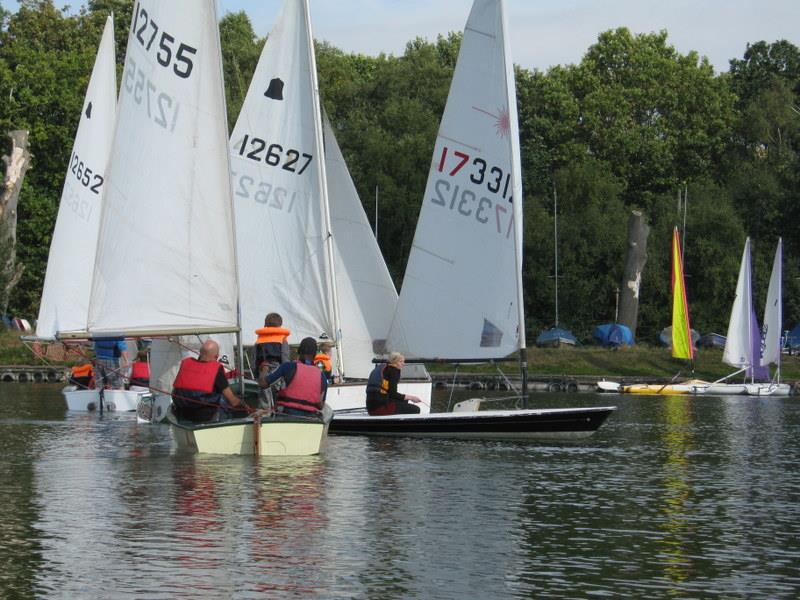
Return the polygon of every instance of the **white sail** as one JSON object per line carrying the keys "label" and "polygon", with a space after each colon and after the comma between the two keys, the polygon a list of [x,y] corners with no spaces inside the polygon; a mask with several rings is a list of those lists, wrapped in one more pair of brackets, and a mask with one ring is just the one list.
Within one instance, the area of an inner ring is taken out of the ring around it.
{"label": "white sail", "polygon": [[522,193],[519,178],[519,142],[513,66],[508,49],[503,2],[498,0],[476,0],[468,19],[445,111],[438,133],[426,190],[390,337],[390,346],[415,356],[431,358],[499,358],[525,346],[521,294]]}
{"label": "white sail", "polygon": [[771,364],[780,365],[781,359],[782,307],[782,238],[779,239],[774,258],[765,308],[764,320],[762,328],[762,351],[760,365],[765,366]]}
{"label": "white sail", "polygon": [[336,251],[336,274],[341,316],[342,350],[347,356],[348,376],[358,378],[366,378],[374,366],[372,360],[379,352],[391,323],[397,300],[397,293],[345,162],[327,117],[324,122],[325,153],[327,180],[329,191],[332,228]]}
{"label": "white sail", "polygon": [[751,317],[753,313],[752,302],[752,283],[750,239],[746,238],[736,289],[736,294],[731,313],[723,357],[724,362],[734,367],[745,368],[753,365],[751,328]]}
{"label": "white sail", "polygon": [[320,118],[316,95],[313,50],[305,0],[287,0],[275,25],[268,37],[231,137],[230,145],[239,253],[243,336],[245,340],[264,324],[264,316],[272,311],[281,314],[285,326],[292,331],[292,339],[297,341],[306,336],[317,338],[324,333],[332,339],[337,333],[331,308],[333,300],[331,287],[325,209],[323,205],[322,149],[319,145]]}
{"label": "white sail", "polygon": [[109,165],[89,313],[89,330],[95,335],[118,333],[136,335],[193,332],[230,331],[237,329],[237,283],[229,164],[226,151],[227,132],[216,2],[212,0],[138,0],[134,9],[119,100],[115,135]]}
{"label": "white sail", "polygon": [[49,254],[36,331],[37,337],[51,339],[59,333],[86,330],[92,274],[96,251],[106,170],[113,137],[116,108],[116,81],[113,18],[107,17],[93,70],[89,82],[64,184]]}

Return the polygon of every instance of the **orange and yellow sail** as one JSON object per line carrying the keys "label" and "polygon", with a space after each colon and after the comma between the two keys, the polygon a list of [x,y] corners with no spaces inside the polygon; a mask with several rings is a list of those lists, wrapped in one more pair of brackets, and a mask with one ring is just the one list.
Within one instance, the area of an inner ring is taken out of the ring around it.
{"label": "orange and yellow sail", "polygon": [[673,234],[672,249],[672,357],[694,360],[694,350],[691,339],[691,331],[684,275],[682,254],[678,230],[675,226]]}

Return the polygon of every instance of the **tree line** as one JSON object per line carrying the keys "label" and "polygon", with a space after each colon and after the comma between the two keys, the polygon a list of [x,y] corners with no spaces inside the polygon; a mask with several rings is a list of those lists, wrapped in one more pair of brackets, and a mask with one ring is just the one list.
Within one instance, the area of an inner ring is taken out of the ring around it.
{"label": "tree line", "polygon": [[[555,319],[553,209],[557,192],[559,243],[559,322],[587,339],[595,325],[614,320],[616,296],[625,262],[628,214],[641,210],[651,229],[640,293],[638,340],[652,342],[670,319],[670,237],[673,226],[684,224],[678,201],[679,190],[686,192],[685,267],[692,326],[699,331],[725,333],[745,237],[753,238],[756,305],[762,308],[777,238],[785,239],[784,318],[787,329],[800,320],[800,208],[800,49],[787,41],[754,41],[720,75],[697,53],[680,54],[669,43],[667,32],[634,34],[623,28],[602,32],[578,64],[552,67],[545,72],[516,67],[524,195],[524,284],[528,334],[534,337]],[[376,188],[379,195],[379,243],[399,290],[423,194],[435,138],[458,54],[462,34],[453,32],[433,40],[410,40],[402,56],[350,54],[322,41],[316,47],[322,100],[371,221]],[[29,129],[33,160],[19,199],[16,252],[23,273],[7,302],[9,312],[35,318],[65,170],[105,17],[113,10],[116,21],[117,58],[121,72],[133,0],[92,0],[75,15],[61,11],[49,0],[23,0],[16,13],[0,12],[0,130]],[[220,22],[229,127],[235,123],[264,42],[244,12],[227,14]]]}

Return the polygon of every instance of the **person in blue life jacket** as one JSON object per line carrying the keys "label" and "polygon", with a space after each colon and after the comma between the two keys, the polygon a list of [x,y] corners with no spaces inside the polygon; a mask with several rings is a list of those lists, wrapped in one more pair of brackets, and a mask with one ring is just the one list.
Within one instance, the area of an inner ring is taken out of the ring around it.
{"label": "person in blue life jacket", "polygon": [[129,363],[126,343],[123,337],[97,339],[94,343],[95,359],[95,380],[97,388],[124,389],[124,380],[121,372],[127,368]]}
{"label": "person in blue life jacket", "polygon": [[368,379],[366,390],[366,402],[369,415],[374,416],[385,416],[397,414],[417,414],[421,412],[419,407],[414,405],[421,402],[420,398],[414,395],[398,393],[397,388],[401,375],[401,370],[405,363],[405,356],[398,352],[392,352],[389,356],[387,363],[380,363],[375,366]]}
{"label": "person in blue life jacket", "polygon": [[298,359],[293,362],[284,363],[274,371],[269,372],[267,366],[263,363],[259,379],[259,386],[265,388],[282,379],[285,386],[277,392],[276,405],[279,413],[295,416],[318,416],[323,408],[327,391],[327,382],[325,376],[314,363],[314,358],[317,352],[317,341],[313,338],[307,337],[301,341],[298,351]]}
{"label": "person in blue life jacket", "polygon": [[173,409],[177,418],[194,422],[208,422],[224,418],[226,411],[242,406],[242,402],[230,387],[223,365],[219,361],[219,344],[213,340],[206,340],[202,346],[198,358],[190,357],[183,359],[173,385],[172,397]]}

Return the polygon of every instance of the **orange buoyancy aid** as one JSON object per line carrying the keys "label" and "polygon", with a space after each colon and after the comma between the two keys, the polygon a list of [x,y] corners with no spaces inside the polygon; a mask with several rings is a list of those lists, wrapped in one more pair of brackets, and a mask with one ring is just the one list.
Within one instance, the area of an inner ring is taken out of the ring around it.
{"label": "orange buoyancy aid", "polygon": [[319,367],[326,373],[332,373],[332,362],[330,356],[324,353],[318,353],[314,358],[313,363]]}
{"label": "orange buoyancy aid", "polygon": [[267,326],[256,330],[257,338],[254,349],[254,361],[258,369],[263,362],[271,362],[280,363],[282,360],[283,348],[283,344],[287,342],[290,330],[280,327]]}
{"label": "orange buoyancy aid", "polygon": [[83,365],[76,365],[71,368],[71,376],[76,378],[79,377],[91,377],[93,374],[93,370],[92,365],[87,363]]}
{"label": "orange buoyancy aid", "polygon": [[257,336],[256,344],[269,343],[276,343],[280,344],[287,340],[291,332],[287,329],[281,327],[267,326],[256,330],[255,332]]}
{"label": "orange buoyancy aid", "polygon": [[201,361],[192,357],[187,357],[181,362],[179,370],[173,385],[174,389],[199,392],[210,394],[214,392],[214,384],[216,377],[221,365],[218,361]]}
{"label": "orange buoyancy aid", "polygon": [[130,379],[145,380],[149,380],[150,376],[150,370],[149,363],[142,361],[134,361],[131,368]]}
{"label": "orange buoyancy aid", "polygon": [[315,412],[321,410],[323,406],[321,397],[322,391],[322,381],[320,370],[314,365],[307,365],[297,360],[295,374],[288,385],[278,392],[277,405],[310,412]]}

